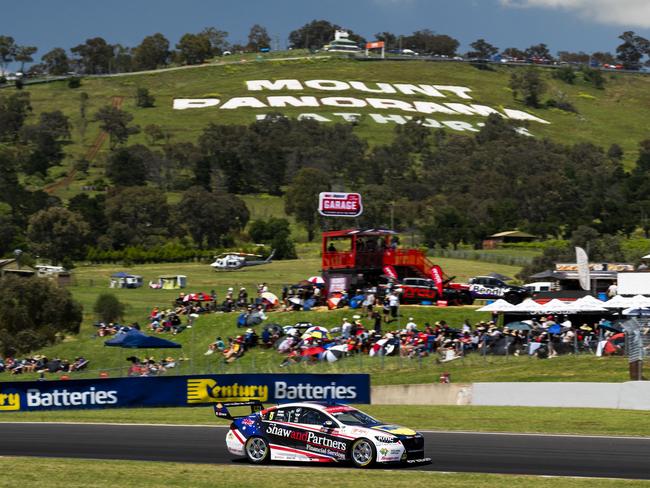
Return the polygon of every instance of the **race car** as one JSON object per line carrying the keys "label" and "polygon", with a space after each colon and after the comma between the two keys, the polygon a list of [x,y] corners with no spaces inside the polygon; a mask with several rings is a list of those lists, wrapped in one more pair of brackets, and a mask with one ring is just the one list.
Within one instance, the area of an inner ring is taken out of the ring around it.
{"label": "race car", "polygon": [[[376,463],[428,463],[430,458],[424,458],[424,439],[421,434],[403,427],[385,424],[355,408],[345,405],[315,402],[291,403],[265,408],[258,402],[217,403],[214,407],[216,417],[233,419],[226,437],[226,444],[230,454],[246,457],[251,463],[260,464],[271,460],[327,463],[334,462],[350,463],[359,468],[369,467]],[[227,408],[251,405],[251,415],[232,417]]]}

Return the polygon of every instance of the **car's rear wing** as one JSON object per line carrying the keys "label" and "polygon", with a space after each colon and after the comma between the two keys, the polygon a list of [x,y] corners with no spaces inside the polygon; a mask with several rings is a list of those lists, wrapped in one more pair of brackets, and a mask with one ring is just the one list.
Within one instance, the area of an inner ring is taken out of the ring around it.
{"label": "car's rear wing", "polygon": [[227,407],[236,407],[251,406],[251,414],[261,411],[264,407],[263,408],[263,403],[257,400],[252,401],[236,402],[221,402],[214,404],[214,410],[215,416],[232,420],[236,418],[244,417],[248,415],[232,416]]}

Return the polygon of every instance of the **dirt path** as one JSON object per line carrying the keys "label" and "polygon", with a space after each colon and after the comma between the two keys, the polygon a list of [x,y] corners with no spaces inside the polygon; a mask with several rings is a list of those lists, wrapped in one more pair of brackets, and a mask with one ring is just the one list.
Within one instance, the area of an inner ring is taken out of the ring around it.
{"label": "dirt path", "polygon": [[[94,160],[104,143],[108,137],[108,134],[104,131],[100,131],[92,145],[85,154],[84,159],[90,163]],[[52,194],[63,187],[69,186],[72,182],[77,174],[77,170],[73,167],[64,178],[53,183],[45,187],[43,190],[49,194]],[[123,106],[125,97],[121,96],[114,96],[112,99],[112,107],[119,109]]]}

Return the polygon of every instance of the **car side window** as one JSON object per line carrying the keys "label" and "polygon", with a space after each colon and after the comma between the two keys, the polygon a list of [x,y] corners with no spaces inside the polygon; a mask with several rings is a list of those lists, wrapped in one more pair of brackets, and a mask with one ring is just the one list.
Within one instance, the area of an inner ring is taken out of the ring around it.
{"label": "car side window", "polygon": [[298,408],[281,408],[269,413],[268,420],[272,421],[285,422],[298,423],[298,418],[302,409]]}
{"label": "car side window", "polygon": [[331,420],[324,414],[316,410],[312,409],[304,409],[300,418],[300,423],[313,425],[317,425],[322,426],[326,420]]}

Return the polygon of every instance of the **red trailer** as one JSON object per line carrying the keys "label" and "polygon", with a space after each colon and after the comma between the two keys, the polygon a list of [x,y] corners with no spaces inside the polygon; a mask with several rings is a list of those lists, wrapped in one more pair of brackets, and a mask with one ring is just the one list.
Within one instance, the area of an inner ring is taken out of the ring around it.
{"label": "red trailer", "polygon": [[329,291],[339,291],[378,285],[389,277],[399,282],[409,278],[433,279],[446,289],[459,290],[459,285],[450,285],[451,278],[446,277],[440,268],[429,260],[421,249],[406,249],[398,247],[399,237],[395,231],[387,229],[348,229],[342,230],[322,232],[322,272]]}

